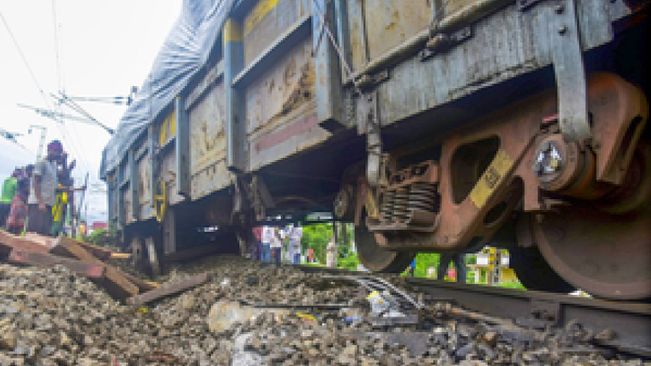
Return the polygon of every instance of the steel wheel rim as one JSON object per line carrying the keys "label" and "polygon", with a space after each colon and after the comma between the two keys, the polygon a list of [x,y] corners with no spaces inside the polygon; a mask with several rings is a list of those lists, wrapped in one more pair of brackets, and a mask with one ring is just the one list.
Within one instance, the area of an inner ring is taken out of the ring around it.
{"label": "steel wheel rim", "polygon": [[651,297],[651,214],[648,210],[627,215],[611,215],[589,207],[571,206],[557,212],[540,215],[532,221],[534,238],[542,254],[553,269],[569,283],[595,296],[622,300],[643,299]]}

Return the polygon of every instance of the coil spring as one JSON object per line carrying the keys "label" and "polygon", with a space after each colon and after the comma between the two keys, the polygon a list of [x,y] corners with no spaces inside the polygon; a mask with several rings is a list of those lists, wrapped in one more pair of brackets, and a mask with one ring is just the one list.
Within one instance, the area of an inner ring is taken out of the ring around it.
{"label": "coil spring", "polygon": [[409,209],[417,209],[425,211],[434,212],[438,210],[436,206],[437,202],[437,193],[435,184],[423,182],[417,182],[410,185],[409,194]]}
{"label": "coil spring", "polygon": [[409,187],[402,187],[397,189],[395,194],[393,208],[393,216],[394,220],[398,222],[405,221],[409,216]]}
{"label": "coil spring", "polygon": [[393,217],[393,207],[395,195],[395,191],[388,191],[384,193],[382,203],[380,208],[381,216],[382,221],[387,222],[391,222]]}

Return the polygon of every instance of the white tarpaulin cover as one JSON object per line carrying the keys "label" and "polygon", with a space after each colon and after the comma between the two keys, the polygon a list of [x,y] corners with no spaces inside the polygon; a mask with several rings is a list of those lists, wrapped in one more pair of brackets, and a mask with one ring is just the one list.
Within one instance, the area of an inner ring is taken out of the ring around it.
{"label": "white tarpaulin cover", "polygon": [[99,176],[105,177],[105,173],[115,168],[134,141],[148,126],[173,100],[188,84],[193,76],[207,63],[210,53],[218,39],[223,23],[236,0],[184,0],[181,13],[174,26],[168,35],[154,62],[152,69],[120,121],[114,134],[104,150]]}

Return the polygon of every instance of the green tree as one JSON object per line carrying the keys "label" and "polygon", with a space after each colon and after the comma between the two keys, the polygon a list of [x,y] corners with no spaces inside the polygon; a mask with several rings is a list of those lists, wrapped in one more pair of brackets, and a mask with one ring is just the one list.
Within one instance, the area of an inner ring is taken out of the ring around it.
{"label": "green tree", "polygon": [[321,223],[317,224],[304,225],[303,229],[303,235],[301,240],[301,244],[304,252],[310,247],[314,250],[317,261],[324,264],[326,260],[326,247],[332,236],[332,224],[328,223]]}
{"label": "green tree", "polygon": [[427,269],[432,266],[436,272],[437,267],[438,269],[440,255],[437,253],[420,253],[416,255],[416,268],[414,274],[415,277],[427,277]]}

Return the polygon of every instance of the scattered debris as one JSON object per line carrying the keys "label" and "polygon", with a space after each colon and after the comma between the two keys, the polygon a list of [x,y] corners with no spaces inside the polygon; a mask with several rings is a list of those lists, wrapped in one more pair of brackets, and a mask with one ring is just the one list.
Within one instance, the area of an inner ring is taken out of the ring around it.
{"label": "scattered debris", "polygon": [[129,298],[126,302],[131,305],[141,305],[155,301],[167,296],[173,295],[202,284],[208,281],[208,273],[203,273],[201,274],[189,277],[183,280],[176,281],[171,283],[166,283],[159,287],[151,290],[143,294]]}
{"label": "scattered debris", "polygon": [[124,299],[137,295],[143,291],[149,291],[157,288],[158,284],[142,280],[119,269],[105,262],[114,257],[122,257],[110,250],[62,236],[57,238],[51,238],[32,233],[28,233],[23,236],[14,235],[0,230],[0,258],[5,258],[10,263],[43,267],[51,267],[57,265],[61,265],[92,280],[103,288],[116,299]]}
{"label": "scattered debris", "polygon": [[[354,281],[324,280],[322,274],[302,272],[290,267],[266,266],[232,257],[212,257],[191,265],[174,267],[159,288],[163,293],[184,280],[204,276],[205,280],[179,295],[164,297],[140,306],[125,305],[112,298],[88,279],[59,264],[50,267],[18,266],[0,263],[0,365],[238,365],[242,366],[268,364],[300,365],[307,364],[409,365],[566,364],[608,364],[641,365],[639,360],[626,360],[621,356],[604,353],[590,344],[591,336],[577,324],[563,328],[550,328],[531,336],[516,325],[512,332],[495,319],[478,317],[455,306],[435,302],[422,304],[418,324],[390,324],[378,329],[372,322],[373,317],[367,297],[371,291]],[[404,313],[412,306],[393,291],[388,291],[399,310]],[[390,277],[391,284],[412,299],[419,298],[403,291],[403,279]],[[222,286],[227,277],[229,286]]]}

